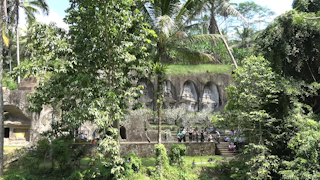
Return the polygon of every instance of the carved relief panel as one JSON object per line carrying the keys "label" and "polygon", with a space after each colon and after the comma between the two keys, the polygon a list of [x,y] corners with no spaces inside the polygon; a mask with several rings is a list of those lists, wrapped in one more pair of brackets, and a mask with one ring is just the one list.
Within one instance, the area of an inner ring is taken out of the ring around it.
{"label": "carved relief panel", "polygon": [[197,112],[198,110],[198,97],[196,89],[194,83],[190,81],[186,81],[183,86],[181,94],[181,99],[180,103],[185,105],[187,109],[187,111],[193,112]]}
{"label": "carved relief panel", "polygon": [[142,94],[140,98],[139,97],[139,102],[145,104],[146,108],[148,108],[152,110],[154,110],[154,100],[153,89],[153,84],[150,82],[145,78],[138,80],[138,85],[142,87],[140,91],[142,92]]}
{"label": "carved relief panel", "polygon": [[205,85],[203,94],[201,99],[201,103],[202,109],[207,109],[213,111],[218,107],[219,107],[219,94],[217,86],[212,82],[210,82]]}

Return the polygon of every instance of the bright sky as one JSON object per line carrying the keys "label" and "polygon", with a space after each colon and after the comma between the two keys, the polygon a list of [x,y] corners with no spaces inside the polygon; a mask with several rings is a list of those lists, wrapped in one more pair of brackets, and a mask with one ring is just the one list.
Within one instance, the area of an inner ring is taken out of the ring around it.
{"label": "bright sky", "polygon": [[[56,24],[60,27],[68,29],[68,25],[66,25],[63,21],[64,16],[65,17],[66,13],[64,12],[69,6],[69,0],[47,0],[50,9],[49,16],[47,16],[37,15],[37,20],[41,22],[48,23],[52,22],[50,21],[56,22]],[[293,0],[251,0],[254,2],[263,6],[266,6],[272,10],[278,15],[282,14],[291,9],[292,9],[292,4]],[[21,17],[20,22],[20,23],[23,28],[23,24],[25,24],[24,16],[22,12],[20,16]],[[234,3],[238,3],[247,1],[249,0],[230,0],[230,2]]]}

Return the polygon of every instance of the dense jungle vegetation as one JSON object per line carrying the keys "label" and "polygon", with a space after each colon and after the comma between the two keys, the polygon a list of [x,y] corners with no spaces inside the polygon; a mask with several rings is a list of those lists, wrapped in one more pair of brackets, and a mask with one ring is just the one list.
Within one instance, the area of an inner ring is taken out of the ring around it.
{"label": "dense jungle vegetation", "polygon": [[[140,0],[71,0],[64,20],[69,26],[68,30],[62,29],[53,24],[37,23],[33,13],[38,10],[49,12],[45,0],[23,1],[1,0],[0,12],[3,37],[0,41],[0,84],[12,90],[16,89],[20,77],[37,77],[40,82],[35,92],[29,99],[32,104],[30,111],[39,112],[45,104],[62,110],[61,120],[52,124],[52,130],[43,134],[43,138],[24,156],[18,162],[11,164],[3,173],[3,165],[0,165],[0,176],[4,179],[320,179],[319,132],[320,127],[319,120],[320,106],[319,102],[320,74],[320,21],[316,17],[320,17],[320,2],[311,0],[293,0],[292,5],[293,9],[275,18],[272,22],[268,21],[274,14],[271,10],[249,1],[235,5],[230,0],[160,0],[156,1]],[[206,167],[184,162],[183,158],[186,154],[185,146],[172,146],[173,152],[169,156],[161,142],[161,130],[163,95],[163,84],[167,74],[184,73],[197,73],[202,70],[206,72],[232,72],[234,84],[227,88],[228,103],[223,111],[213,114],[212,122],[218,127],[239,132],[246,138],[246,145],[237,157],[229,161],[218,160]],[[119,122],[129,113],[128,104],[141,95],[140,88],[130,83],[145,76],[157,78],[158,85],[155,89],[156,113],[159,124],[159,144],[155,145],[155,157],[153,166],[143,166],[140,158],[130,154],[120,158],[118,137]],[[65,131],[72,131],[87,121],[96,124],[99,132],[103,132],[97,144],[97,153],[86,160],[82,159],[83,148],[72,146],[74,137],[72,133],[66,135]],[[19,9],[24,9],[28,16],[28,25],[22,34],[18,25]],[[0,147],[0,160],[3,164],[3,132]],[[0,112],[3,113],[3,102],[0,102]],[[3,130],[3,115],[0,120]],[[190,70],[184,70],[188,64]],[[227,25],[220,27],[221,22]]]}

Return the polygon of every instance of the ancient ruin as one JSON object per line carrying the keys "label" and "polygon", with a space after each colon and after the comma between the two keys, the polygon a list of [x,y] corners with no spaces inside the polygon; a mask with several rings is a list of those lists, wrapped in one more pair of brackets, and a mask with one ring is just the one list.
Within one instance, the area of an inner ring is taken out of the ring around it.
{"label": "ancient ruin", "polygon": [[[208,73],[198,75],[183,75],[167,76],[167,80],[164,85],[164,96],[165,100],[163,109],[171,109],[183,105],[188,112],[197,112],[207,110],[213,111],[218,111],[223,109],[227,102],[225,89],[231,82],[231,76],[227,74],[212,75]],[[10,143],[27,144],[36,142],[42,132],[49,130],[52,122],[59,120],[60,110],[45,105],[40,113],[31,112],[27,109],[30,104],[26,95],[34,93],[34,88],[37,84],[37,80],[33,78],[26,78],[18,85],[18,90],[12,91],[4,88],[5,134],[5,143],[10,144]],[[157,141],[157,131],[151,125],[156,123],[154,119],[146,117],[142,118],[142,116],[149,116],[146,114],[128,115],[126,120],[120,123],[120,133],[121,141],[129,142],[146,141],[148,137],[152,141]],[[146,109],[155,110],[154,95],[154,79],[143,78],[136,83],[142,87],[141,91],[143,94],[138,101],[144,104]],[[77,134],[83,134],[88,139],[93,139],[98,137],[93,124],[87,122],[77,130]]]}

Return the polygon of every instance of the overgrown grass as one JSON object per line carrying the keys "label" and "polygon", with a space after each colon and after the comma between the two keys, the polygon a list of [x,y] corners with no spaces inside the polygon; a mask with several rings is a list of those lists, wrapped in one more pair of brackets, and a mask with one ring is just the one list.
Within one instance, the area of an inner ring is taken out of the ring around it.
{"label": "overgrown grass", "polygon": [[166,73],[169,75],[174,75],[181,74],[185,75],[190,74],[200,74],[204,73],[217,74],[223,74],[228,73],[228,74],[232,72],[232,66],[230,65],[221,65],[207,64],[203,64],[201,65],[169,65],[168,64]]}
{"label": "overgrown grass", "polygon": [[4,152],[6,153],[10,153],[14,151],[15,149],[19,149],[22,147],[18,146],[4,146]]}

